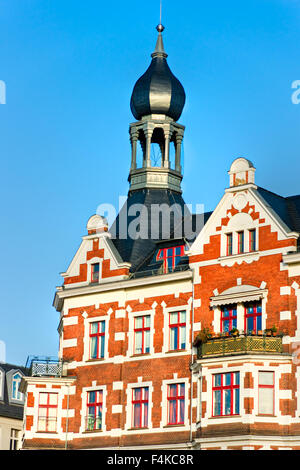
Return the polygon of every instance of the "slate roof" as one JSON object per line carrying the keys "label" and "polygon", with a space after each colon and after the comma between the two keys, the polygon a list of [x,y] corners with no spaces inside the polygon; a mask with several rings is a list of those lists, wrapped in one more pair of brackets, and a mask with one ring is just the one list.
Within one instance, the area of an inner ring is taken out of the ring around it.
{"label": "slate roof", "polygon": [[[112,237],[112,241],[123,261],[131,263],[131,272],[134,273],[150,270],[158,270],[163,261],[156,262],[156,255],[161,243],[169,242],[169,247],[185,243],[183,230],[184,226],[183,221],[190,221],[192,230],[194,231],[193,236],[189,240],[189,244],[193,241],[211,214],[211,212],[200,215],[190,214],[180,193],[167,189],[143,189],[141,190],[129,192],[127,202],[122,208],[110,230]],[[147,214],[142,225],[145,230],[143,238],[134,239],[127,234],[123,234],[120,226],[124,220],[126,230],[135,219],[139,216],[139,212],[129,216],[130,210],[133,210],[135,204],[141,204],[147,208]],[[159,217],[153,212],[155,205],[164,205],[166,212],[163,212],[164,217],[167,212],[167,208],[174,207],[174,216],[170,218],[170,229],[169,233],[164,232],[162,217]],[[157,233],[153,236],[152,228],[154,224]]]}
{"label": "slate roof", "polygon": [[300,233],[300,195],[285,197],[283,197],[265,189],[258,186],[257,190],[258,192],[280,218],[287,226],[291,231],[295,231]]}
{"label": "slate roof", "polygon": [[12,370],[17,370],[21,371],[25,375],[27,375],[27,369],[24,367],[0,362],[0,369],[2,369],[4,373],[4,393],[3,400],[0,400],[0,416],[10,418],[22,420],[23,418],[23,412],[24,404],[14,404],[10,403],[9,399],[8,388],[7,377],[7,373]]}

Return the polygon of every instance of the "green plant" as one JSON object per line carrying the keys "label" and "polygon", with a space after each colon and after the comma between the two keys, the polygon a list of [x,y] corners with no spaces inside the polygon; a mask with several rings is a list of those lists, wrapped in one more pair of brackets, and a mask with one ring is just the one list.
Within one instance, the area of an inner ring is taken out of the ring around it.
{"label": "green plant", "polygon": [[277,332],[277,328],[274,324],[273,327],[271,329],[272,332]]}
{"label": "green plant", "polygon": [[203,328],[198,334],[196,338],[196,341],[202,343],[206,343],[209,337],[210,339],[211,335],[209,328]]}

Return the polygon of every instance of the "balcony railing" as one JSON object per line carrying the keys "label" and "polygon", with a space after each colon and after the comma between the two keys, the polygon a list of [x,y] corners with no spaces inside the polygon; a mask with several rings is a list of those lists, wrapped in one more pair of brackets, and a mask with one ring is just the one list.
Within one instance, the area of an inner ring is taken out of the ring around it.
{"label": "balcony railing", "polygon": [[210,338],[204,343],[198,343],[197,348],[197,352],[198,358],[204,358],[216,356],[221,356],[236,355],[254,353],[260,353],[264,354],[279,353],[283,353],[282,341],[282,337],[278,336],[275,337],[262,335],[263,336],[253,335],[243,335],[234,337],[231,336],[227,337]]}
{"label": "balcony railing", "polygon": [[29,356],[26,363],[26,367],[30,376],[44,377],[62,377],[67,375],[66,370],[66,362],[57,359],[57,358],[34,356]]}

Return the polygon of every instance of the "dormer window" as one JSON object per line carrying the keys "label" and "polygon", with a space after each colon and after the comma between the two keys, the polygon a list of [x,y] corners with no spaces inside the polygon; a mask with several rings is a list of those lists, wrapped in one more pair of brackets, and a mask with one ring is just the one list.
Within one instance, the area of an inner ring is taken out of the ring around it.
{"label": "dormer window", "polygon": [[99,263],[95,263],[91,265],[91,282],[94,283],[98,283],[99,281],[100,265]]}
{"label": "dormer window", "polygon": [[23,395],[19,390],[19,385],[21,381],[22,376],[18,373],[17,373],[13,376],[12,381],[12,399],[20,401],[24,400],[23,399]]}
{"label": "dormer window", "polygon": [[179,246],[160,249],[157,255],[157,261],[163,260],[163,271],[164,273],[173,272],[178,263],[179,263],[180,259],[184,254],[184,245]]}

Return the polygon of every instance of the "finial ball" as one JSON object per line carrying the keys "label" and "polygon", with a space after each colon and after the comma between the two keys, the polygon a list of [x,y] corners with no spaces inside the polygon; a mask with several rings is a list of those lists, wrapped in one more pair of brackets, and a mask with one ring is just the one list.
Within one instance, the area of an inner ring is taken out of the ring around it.
{"label": "finial ball", "polygon": [[165,28],[162,24],[158,24],[156,28],[159,33],[163,32]]}

